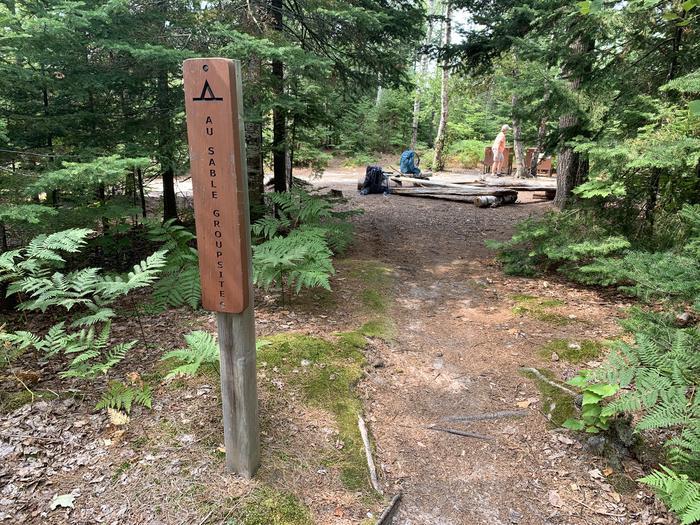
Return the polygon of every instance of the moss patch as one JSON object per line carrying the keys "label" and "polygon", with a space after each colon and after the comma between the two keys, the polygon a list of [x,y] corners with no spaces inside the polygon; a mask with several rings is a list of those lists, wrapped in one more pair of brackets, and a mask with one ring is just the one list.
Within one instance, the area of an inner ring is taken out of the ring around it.
{"label": "moss patch", "polygon": [[387,341],[391,341],[395,336],[395,328],[392,322],[388,319],[376,319],[366,323],[358,330],[363,336],[378,338]]}
{"label": "moss patch", "polygon": [[229,520],[227,524],[236,525],[313,525],[314,521],[310,512],[296,497],[288,493],[279,492],[264,486],[256,489],[250,496],[246,497],[241,509],[233,520]]}
{"label": "moss patch", "polygon": [[570,341],[563,339],[556,339],[544,345],[539,352],[540,356],[544,358],[550,358],[552,353],[556,353],[560,358],[573,363],[579,363],[588,361],[597,358],[601,353],[605,346],[603,342],[591,340],[585,340],[578,342]]}
{"label": "moss patch", "polygon": [[[577,411],[575,405],[574,398],[570,395],[544,381],[528,370],[520,370],[523,376],[533,380],[541,395],[540,399],[542,411],[554,427],[560,427],[567,419],[577,417]],[[539,372],[548,379],[556,383],[553,373],[549,370],[539,368]]]}
{"label": "moss patch", "polygon": [[635,480],[623,473],[615,472],[608,478],[610,483],[617,492],[621,494],[631,494],[635,493],[639,489],[639,485]]}
{"label": "moss patch", "polygon": [[389,314],[394,283],[394,271],[379,261],[373,260],[361,260],[345,259],[337,262],[338,268],[351,279],[356,290],[356,299],[362,307],[362,311],[367,322],[356,332],[356,336],[363,336],[382,339],[389,343],[395,336],[395,326]]}
{"label": "moss patch", "polygon": [[361,295],[361,300],[366,309],[374,313],[386,313],[388,300],[385,295],[375,289],[365,289]]}
{"label": "moss patch", "polygon": [[368,260],[356,260],[346,259],[338,263],[347,269],[347,272],[350,277],[359,281],[368,287],[376,290],[389,288],[392,283],[392,270],[378,261]]}
{"label": "moss patch", "polygon": [[267,339],[269,343],[258,350],[258,360],[260,364],[276,370],[276,374],[283,376],[286,383],[301,392],[305,402],[328,411],[333,415],[337,425],[342,448],[331,452],[323,461],[326,466],[339,469],[342,483],[350,490],[367,490],[369,486],[363,446],[356,419],[362,410],[362,403],[353,388],[362,377],[365,358],[363,351],[366,341],[361,331],[339,334],[337,344],[323,339],[295,334],[283,334]]}
{"label": "moss patch", "polygon": [[526,316],[551,324],[561,326],[568,324],[573,320],[559,313],[551,311],[551,309],[564,306],[566,302],[556,299],[545,299],[534,296],[526,295],[514,295],[510,297],[517,303],[512,310],[515,315]]}
{"label": "moss patch", "polygon": [[10,392],[11,391],[0,391],[0,414],[4,414],[9,413],[21,407],[26,404],[43,400],[48,400],[57,399],[57,395],[50,391],[38,390],[31,392],[23,388],[19,390]]}

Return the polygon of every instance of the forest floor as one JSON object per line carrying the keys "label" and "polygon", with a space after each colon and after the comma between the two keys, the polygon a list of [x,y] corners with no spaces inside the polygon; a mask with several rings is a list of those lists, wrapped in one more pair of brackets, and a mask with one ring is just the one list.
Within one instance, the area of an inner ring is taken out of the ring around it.
{"label": "forest floor", "polygon": [[[29,354],[14,369],[2,371],[2,389],[20,391],[14,377],[33,378],[31,387],[42,399],[3,412],[0,418],[0,523],[214,524],[277,525],[373,523],[393,494],[403,493],[395,525],[487,524],[675,524],[655,498],[630,480],[640,476],[643,468],[630,456],[611,463],[598,454],[598,442],[555,427],[575,411],[571,397],[522,368],[534,368],[557,384],[584,367],[598,364],[609,340],[621,334],[617,322],[631,304],[608,291],[576,287],[563,280],[514,278],[503,274],[484,240],[508,238],[518,220],[547,211],[550,203],[530,202],[486,210],[468,204],[395,196],[357,196],[358,170],[334,170],[313,183],[341,190],[349,199],[348,207],[362,208],[365,213],[354,218],[357,239],[348,253],[337,261],[332,292],[307,292],[282,305],[275,295],[257,294],[257,336],[269,342],[259,353],[259,383],[263,465],[253,482],[225,473],[216,373],[163,382],[162,352],[183,346],[182,335],[197,329],[216,331],[211,314],[181,309],[141,318],[150,343],[139,346],[118,372],[125,377],[137,376],[156,385],[153,410],[134,409],[129,424],[115,427],[103,413],[92,410],[97,396],[84,385],[53,382],[54,365]],[[384,498],[369,488],[354,413],[361,407],[370,428]],[[115,325],[115,335],[130,339],[141,331],[136,318],[126,313]],[[501,411],[518,412],[518,416],[458,423],[444,419],[453,416],[480,416]],[[50,506],[56,495],[69,495],[72,507]],[[474,433],[481,437],[455,436],[432,427],[448,428]],[[47,320],[33,319],[35,327]]]}

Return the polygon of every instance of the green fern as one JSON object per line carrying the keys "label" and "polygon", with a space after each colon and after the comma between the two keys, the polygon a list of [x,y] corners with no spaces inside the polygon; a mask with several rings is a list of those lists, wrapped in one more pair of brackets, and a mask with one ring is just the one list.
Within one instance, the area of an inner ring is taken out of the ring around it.
{"label": "green fern", "polygon": [[111,321],[116,314],[110,306],[115,300],[135,290],[153,285],[165,264],[165,251],[156,252],[137,265],[125,275],[105,275],[97,268],[88,268],[62,273],[59,269],[64,261],[61,254],[78,252],[84,245],[91,230],[68,230],[37,237],[30,242],[27,247],[0,255],[0,281],[8,281],[7,294],[19,296],[24,299],[19,305],[19,309],[30,311],[46,311],[51,308],[59,308],[76,314],[69,330],[63,321],[51,327],[43,337],[29,332],[0,333],[0,339],[14,345],[23,350],[32,347],[51,357],[61,353],[72,357],[67,370],[61,372],[62,377],[93,378],[105,374],[120,362],[136,343],[132,341],[110,346]]}
{"label": "green fern", "polygon": [[700,521],[700,483],[690,479],[688,475],[678,473],[660,464],[661,470],[656,470],[651,474],[638,480],[652,487],[662,499],[680,518],[683,525],[689,525]]}
{"label": "green fern", "polygon": [[[164,354],[161,358],[162,361],[173,360],[178,364],[168,372],[165,378],[166,380],[178,376],[195,376],[204,365],[218,370],[220,354],[218,344],[214,338],[210,333],[203,331],[193,331],[185,336],[187,347],[170,351]],[[256,350],[270,343],[261,339],[256,342]]]}
{"label": "green fern", "polygon": [[188,306],[193,309],[197,309],[201,303],[201,292],[197,250],[191,246],[196,237],[182,225],[175,224],[173,219],[162,224],[155,222],[147,222],[149,239],[154,242],[161,243],[163,250],[167,251],[167,256],[158,281],[153,285],[153,301],[155,306],[162,310],[172,307]]}
{"label": "green fern", "polygon": [[130,414],[133,404],[140,405],[148,408],[152,408],[152,392],[149,386],[146,384],[139,386],[129,386],[117,381],[110,381],[108,388],[103,394],[100,400],[95,407],[96,410],[111,408],[117,410],[122,410],[128,414]]}
{"label": "green fern", "polygon": [[162,356],[161,360],[165,360],[174,359],[181,364],[170,370],[164,379],[170,379],[178,375],[193,376],[197,374],[200,368],[204,365],[218,367],[219,361],[219,349],[214,338],[210,333],[202,331],[195,331],[185,335],[185,340],[187,344],[186,348],[173,350],[168,352]]}
{"label": "green fern", "polygon": [[254,283],[266,290],[276,286],[293,290],[298,294],[302,288],[322,287],[330,290],[330,277],[335,271],[332,264],[332,252],[328,246],[323,228],[313,227],[300,227],[285,237],[274,237],[263,243],[254,247],[253,254]]}

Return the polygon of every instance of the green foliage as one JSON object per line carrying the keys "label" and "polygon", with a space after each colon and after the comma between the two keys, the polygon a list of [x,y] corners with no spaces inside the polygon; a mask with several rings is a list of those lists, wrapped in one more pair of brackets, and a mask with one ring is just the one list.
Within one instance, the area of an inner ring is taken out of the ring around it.
{"label": "green foliage", "polygon": [[46,206],[35,204],[6,204],[0,212],[0,222],[5,223],[21,223],[38,224],[50,217],[58,215],[57,210]]}
{"label": "green foliage", "polygon": [[183,226],[176,224],[176,220],[172,219],[163,223],[152,221],[147,222],[149,240],[159,244],[162,250],[166,252],[166,260],[159,280],[153,285],[153,299],[157,308],[180,307],[186,305],[193,309],[197,309],[201,303],[201,292],[197,250],[191,246],[196,236]]}
{"label": "green foliage", "polygon": [[152,403],[152,392],[149,386],[145,384],[139,386],[127,385],[118,381],[110,381],[108,388],[103,394],[100,400],[94,408],[98,410],[111,408],[115,410],[122,410],[128,414],[131,412],[132,405],[137,404],[151,409]]}
{"label": "green foliage", "polygon": [[610,414],[604,409],[602,404],[603,400],[612,397],[619,390],[619,386],[612,384],[593,384],[589,383],[585,374],[581,374],[566,382],[571,385],[582,388],[582,403],[580,419],[567,419],[563,424],[564,427],[574,430],[584,430],[589,433],[597,433],[603,430],[608,430]]}
{"label": "green foliage", "polygon": [[276,236],[255,247],[253,256],[254,278],[255,284],[267,290],[278,284],[283,288],[292,289],[297,293],[303,288],[321,287],[330,290],[329,278],[335,271],[332,264],[332,252],[328,246],[325,236],[327,232],[321,228],[304,226],[294,230],[284,237]]}
{"label": "green foliage", "polygon": [[479,140],[460,140],[450,145],[447,152],[448,156],[448,164],[455,165],[459,167],[468,169],[477,167],[479,162],[483,160],[485,143]]}
{"label": "green foliage", "polygon": [[286,193],[272,193],[267,195],[277,214],[264,217],[252,225],[253,235],[264,240],[253,248],[254,283],[266,290],[277,286],[299,293],[302,288],[320,287],[330,289],[330,276],[335,273],[332,263],[333,253],[343,252],[352,241],[352,226],[346,219],[355,212],[334,212],[333,205],[328,199],[318,195],[311,194],[299,189]]}
{"label": "green foliage", "polygon": [[214,338],[210,333],[202,331],[193,331],[185,336],[185,340],[187,344],[186,348],[173,350],[166,353],[162,356],[161,360],[167,360],[174,359],[178,364],[176,367],[170,370],[164,379],[170,379],[179,375],[190,376],[195,376],[203,365],[218,368],[219,362],[219,348]]}
{"label": "green foliage", "polygon": [[[679,328],[670,323],[672,316],[635,311],[624,324],[627,329],[634,332],[635,343],[618,341],[601,367],[591,371],[583,371],[569,383],[584,389],[584,403],[581,420],[570,421],[567,425],[571,429],[592,431],[607,428],[609,419],[622,414],[634,416],[636,432],[664,429],[665,448],[671,468],[665,467],[639,480],[652,486],[660,496],[679,516],[684,523],[693,523],[697,520],[696,511],[700,502],[700,493],[696,493],[700,476],[700,404],[696,392],[700,377],[700,331],[697,327]],[[587,421],[584,415],[588,412],[590,416]]]}
{"label": "green foliage", "polygon": [[619,235],[613,235],[612,228],[585,211],[577,210],[561,213],[551,213],[540,219],[528,219],[517,226],[515,235],[507,242],[490,242],[489,246],[500,250],[499,257],[506,272],[519,275],[532,275],[541,271],[556,269],[574,279],[589,284],[615,285],[624,292],[646,300],[661,299],[700,303],[700,205],[686,205],[680,211],[675,221],[675,247],[668,250],[650,251],[634,248],[631,242]]}
{"label": "green foliage", "polygon": [[652,487],[673,512],[680,516],[682,525],[690,525],[700,521],[700,483],[691,479],[685,474],[680,474],[660,464],[660,469],[638,480]]}
{"label": "green foliage", "polygon": [[65,263],[64,254],[79,252],[91,231],[74,229],[36,237],[24,248],[0,254],[0,282],[8,282],[7,295],[18,295],[21,300],[18,306],[19,310],[44,312],[51,308],[58,308],[74,314],[74,320],[67,329],[65,320],[53,325],[43,337],[26,331],[10,333],[0,333],[0,339],[18,347],[20,351],[30,348],[45,352],[49,357],[61,353],[71,358],[67,370],[60,373],[64,377],[94,378],[104,374],[122,360],[137,341],[110,345],[111,324],[115,313],[110,306],[118,299],[135,290],[150,286],[154,283],[165,264],[165,252],[157,252],[135,266],[126,275],[105,275],[97,268],[86,268],[64,273],[57,270]]}
{"label": "green foliage", "polygon": [[596,257],[618,253],[630,247],[630,243],[624,237],[614,234],[584,211],[575,210],[561,213],[551,212],[543,217],[526,219],[516,226],[516,232],[510,240],[503,242],[488,241],[487,245],[491,248],[499,250],[499,260],[503,263],[506,273],[517,275],[532,275],[541,271],[555,269],[569,273],[583,262],[592,260]]}
{"label": "green foliage", "polygon": [[700,302],[700,205],[691,206],[686,205],[679,214],[680,226],[679,231],[684,233],[678,234],[678,247],[665,251],[630,251],[618,258],[601,258],[579,269],[584,278],[589,281],[607,285],[616,285],[625,292],[646,300],[662,298],[694,302]]}

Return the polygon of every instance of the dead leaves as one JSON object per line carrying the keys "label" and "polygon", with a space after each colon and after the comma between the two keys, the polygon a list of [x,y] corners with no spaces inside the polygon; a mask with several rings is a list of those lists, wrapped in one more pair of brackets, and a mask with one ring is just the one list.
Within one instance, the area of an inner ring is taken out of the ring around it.
{"label": "dead leaves", "polygon": [[556,490],[550,490],[548,493],[548,501],[550,505],[556,508],[562,508],[564,504],[563,500],[559,494]]}
{"label": "dead leaves", "polygon": [[115,426],[122,426],[128,424],[130,420],[129,416],[125,413],[121,411],[112,408],[108,408],[107,411],[109,418],[111,424]]}
{"label": "dead leaves", "polygon": [[535,404],[540,400],[536,397],[532,397],[521,401],[516,402],[515,405],[519,408],[527,408]]}

